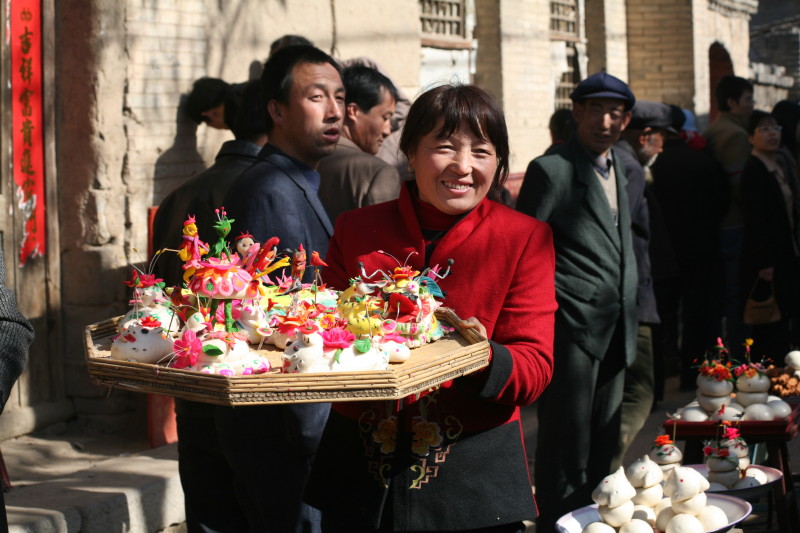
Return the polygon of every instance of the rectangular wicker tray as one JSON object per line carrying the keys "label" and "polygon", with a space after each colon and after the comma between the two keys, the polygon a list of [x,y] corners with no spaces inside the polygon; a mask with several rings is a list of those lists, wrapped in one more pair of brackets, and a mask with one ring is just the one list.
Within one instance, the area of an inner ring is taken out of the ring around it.
{"label": "rectangular wicker tray", "polygon": [[[488,364],[490,351],[488,342],[470,329],[461,328],[459,319],[450,309],[440,308],[436,312],[438,318],[457,330],[437,341],[412,350],[410,360],[400,364],[392,364],[388,370],[379,371],[291,374],[284,374],[277,370],[260,375],[228,377],[172,368],[160,365],[114,360],[110,358],[110,347],[119,317],[86,326],[84,337],[87,367],[92,382],[99,385],[147,393],[154,393],[207,403],[222,405],[246,405],[343,401],[394,400],[418,393],[479,369]],[[280,369],[282,351],[273,347],[258,351],[269,359],[275,369]]]}

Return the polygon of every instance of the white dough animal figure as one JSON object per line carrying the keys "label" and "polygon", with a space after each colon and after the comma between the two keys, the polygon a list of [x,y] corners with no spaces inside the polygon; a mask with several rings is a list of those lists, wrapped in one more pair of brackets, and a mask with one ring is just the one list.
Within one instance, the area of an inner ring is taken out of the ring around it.
{"label": "white dough animal figure", "polygon": [[347,347],[338,348],[325,346],[322,335],[318,333],[298,335],[298,340],[289,343],[284,350],[282,372],[289,373],[333,372],[354,371],[383,370],[389,367],[388,353],[372,347],[371,343],[366,351],[362,353],[354,344]]}
{"label": "white dough animal figure", "polygon": [[169,306],[169,300],[162,289],[157,285],[146,287],[134,287],[133,296],[129,303],[133,306],[118,323],[118,329],[120,333],[135,322],[149,316],[159,321],[164,331],[173,336],[178,335],[181,328],[180,319]]}
{"label": "white dough animal figure", "polygon": [[246,304],[242,303],[238,309],[239,314],[236,320],[242,331],[247,335],[248,341],[252,344],[259,344],[269,338],[273,333],[273,329],[269,327],[267,316],[263,309],[257,305],[250,303]]}
{"label": "white dough animal figure", "polygon": [[132,321],[113,342],[110,351],[110,357],[115,360],[132,361],[154,364],[168,357],[173,351],[173,339],[165,333],[162,327],[158,326],[154,327],[143,325],[137,321]]}

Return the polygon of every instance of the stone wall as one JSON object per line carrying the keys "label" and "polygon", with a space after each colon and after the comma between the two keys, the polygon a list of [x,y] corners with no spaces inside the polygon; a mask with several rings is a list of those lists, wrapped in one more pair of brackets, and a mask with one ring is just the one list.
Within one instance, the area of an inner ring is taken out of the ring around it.
{"label": "stone wall", "polygon": [[800,17],[794,17],[784,22],[760,27],[751,32],[751,43],[750,58],[755,62],[776,64],[785,68],[786,74],[794,80],[788,91],[788,96],[795,99],[800,99]]}

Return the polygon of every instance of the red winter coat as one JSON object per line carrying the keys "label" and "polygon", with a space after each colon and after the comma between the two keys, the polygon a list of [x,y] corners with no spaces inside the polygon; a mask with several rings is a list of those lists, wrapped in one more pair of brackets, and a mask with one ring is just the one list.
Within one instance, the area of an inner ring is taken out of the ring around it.
{"label": "red winter coat", "polygon": [[486,199],[457,222],[437,243],[431,258],[425,258],[425,242],[414,209],[409,186],[405,186],[397,200],[344,213],[338,219],[326,259],[325,282],[338,289],[346,289],[349,279],[361,274],[358,263],[363,262],[367,274],[380,269],[391,272],[398,264],[380,249],[403,261],[414,250],[407,263],[418,271],[439,264],[445,269],[449,258],[454,260],[450,275],[436,281],[446,294],[444,304],[463,318],[476,316],[486,329],[493,350],[490,366],[471,375],[447,382],[430,393],[396,402],[347,402],[335,404],[318,451],[307,496],[309,503],[347,523],[363,528],[389,523],[398,531],[470,529],[515,522],[535,517],[518,408],[534,401],[549,383],[553,366],[552,353],[555,301],[554,275],[555,261],[550,226]]}

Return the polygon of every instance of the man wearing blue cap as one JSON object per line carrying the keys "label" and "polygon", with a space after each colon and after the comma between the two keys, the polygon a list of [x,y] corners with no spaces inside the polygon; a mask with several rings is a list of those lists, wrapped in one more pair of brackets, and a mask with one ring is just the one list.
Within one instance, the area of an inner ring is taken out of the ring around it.
{"label": "man wearing blue cap", "polygon": [[577,128],[575,136],[549,154],[530,162],[517,202],[517,209],[549,223],[552,229],[556,251],[556,287],[559,309],[556,315],[553,380],[538,401],[539,428],[534,479],[540,515],[537,524],[537,533],[553,531],[555,521],[565,513],[591,503],[591,491],[603,478],[619,466],[614,460],[620,443],[620,422],[625,370],[635,359],[638,322],[636,305],[637,273],[631,235],[631,219],[624,170],[612,147],[629,122],[635,98],[628,85],[615,77],[601,71],[582,81],[571,95]]}

